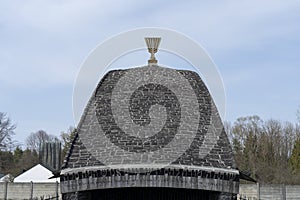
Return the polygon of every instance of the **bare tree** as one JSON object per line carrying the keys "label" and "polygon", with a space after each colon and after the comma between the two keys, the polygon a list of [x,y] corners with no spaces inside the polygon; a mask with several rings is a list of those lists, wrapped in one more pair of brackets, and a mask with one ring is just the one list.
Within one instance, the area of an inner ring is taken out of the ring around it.
{"label": "bare tree", "polygon": [[74,127],[70,126],[68,130],[65,132],[61,132],[61,135],[60,136],[62,140],[63,144],[62,154],[62,158],[64,158],[66,156],[67,152],[71,146],[71,144],[76,134],[76,129]]}
{"label": "bare tree", "polygon": [[[293,168],[298,167],[295,163],[300,163],[298,154],[298,150],[295,150],[295,141],[300,138],[300,124],[293,124],[290,122],[283,122],[271,119],[266,121],[261,120],[258,116],[251,116],[249,117],[242,117],[237,119],[233,126],[225,126],[232,141],[233,150],[237,164],[240,170],[248,172],[254,178],[263,183],[292,183],[296,182],[289,165],[293,164]],[[290,160],[292,154],[295,155],[292,161]],[[300,169],[299,174],[300,176]]]}
{"label": "bare tree", "polygon": [[14,132],[16,125],[12,123],[9,117],[7,117],[6,113],[4,113],[0,112],[0,150],[5,149],[6,149],[12,146],[13,142],[12,139],[12,135],[16,134]]}
{"label": "bare tree", "polygon": [[224,129],[226,133],[228,136],[230,142],[232,145],[232,141],[234,138],[234,136],[232,132],[232,126],[230,122],[229,121],[225,121],[224,124]]}
{"label": "bare tree", "polygon": [[39,149],[42,143],[49,142],[54,142],[58,140],[58,138],[56,136],[48,134],[43,130],[39,130],[39,131],[31,133],[26,139],[26,143],[27,147],[28,148],[32,150],[37,150],[35,151],[39,152]]}

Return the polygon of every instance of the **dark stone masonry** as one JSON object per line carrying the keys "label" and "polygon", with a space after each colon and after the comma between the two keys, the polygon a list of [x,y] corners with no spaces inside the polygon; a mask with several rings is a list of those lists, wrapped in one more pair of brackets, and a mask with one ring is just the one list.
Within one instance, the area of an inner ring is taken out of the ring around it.
{"label": "dark stone masonry", "polygon": [[63,194],[63,199],[86,199],[90,200],[97,199],[150,199],[235,199],[238,192],[240,175],[236,167],[231,148],[217,109],[207,88],[197,73],[191,71],[177,70],[156,66],[146,66],[124,70],[116,70],[108,72],[99,83],[88,103],[77,128],[77,133],[73,141],[61,172],[61,190]]}

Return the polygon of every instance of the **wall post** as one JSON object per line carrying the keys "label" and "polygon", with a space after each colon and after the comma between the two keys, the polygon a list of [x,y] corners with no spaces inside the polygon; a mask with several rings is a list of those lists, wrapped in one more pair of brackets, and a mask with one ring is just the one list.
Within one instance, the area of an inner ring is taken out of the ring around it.
{"label": "wall post", "polygon": [[8,186],[8,182],[5,182],[4,185],[4,200],[7,200],[7,196]]}
{"label": "wall post", "polygon": [[57,180],[56,182],[56,199],[58,200],[59,198],[59,194],[58,190],[59,184]]}
{"label": "wall post", "polygon": [[34,199],[33,198],[33,182],[31,181],[30,194],[30,200]]}
{"label": "wall post", "polygon": [[260,185],[258,181],[257,184],[257,199],[260,200]]}
{"label": "wall post", "polygon": [[286,185],[284,184],[282,184],[282,199],[285,200],[286,200]]}

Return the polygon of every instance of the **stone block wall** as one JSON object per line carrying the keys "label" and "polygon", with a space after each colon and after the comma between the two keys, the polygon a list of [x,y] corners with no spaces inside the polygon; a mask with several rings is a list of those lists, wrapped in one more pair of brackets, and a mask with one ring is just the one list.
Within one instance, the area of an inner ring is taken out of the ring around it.
{"label": "stone block wall", "polygon": [[240,187],[239,196],[238,194],[238,199],[249,200],[257,200],[261,199],[268,200],[293,200],[300,199],[300,186],[298,185],[291,185],[275,184],[271,185],[253,184],[241,184]]}
{"label": "stone block wall", "polygon": [[39,199],[42,197],[46,198],[53,197],[59,196],[59,199],[61,199],[61,196],[59,183],[10,183],[0,182],[0,200],[28,200],[33,198],[37,198]]}

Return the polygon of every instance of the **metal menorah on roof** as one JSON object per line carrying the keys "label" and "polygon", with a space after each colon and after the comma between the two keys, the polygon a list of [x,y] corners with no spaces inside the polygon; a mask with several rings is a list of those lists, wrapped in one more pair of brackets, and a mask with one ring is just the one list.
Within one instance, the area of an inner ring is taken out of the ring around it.
{"label": "metal menorah on roof", "polygon": [[148,48],[148,52],[151,53],[151,56],[149,60],[148,59],[148,63],[149,65],[153,64],[157,64],[157,61],[154,54],[157,53],[158,47],[160,43],[161,39],[162,38],[156,37],[146,37],[145,40]]}

